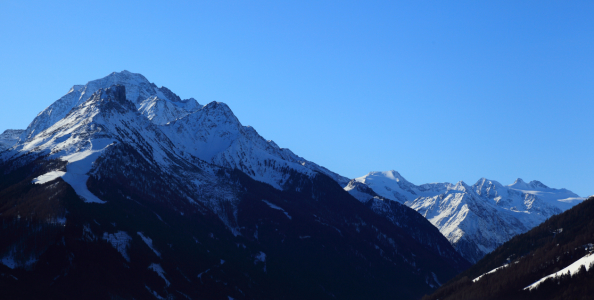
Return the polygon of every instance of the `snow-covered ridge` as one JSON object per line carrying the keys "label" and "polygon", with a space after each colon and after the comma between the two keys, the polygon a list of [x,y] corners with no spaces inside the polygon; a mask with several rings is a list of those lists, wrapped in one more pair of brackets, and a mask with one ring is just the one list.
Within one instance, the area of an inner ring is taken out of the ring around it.
{"label": "snow-covered ridge", "polygon": [[557,272],[544,277],[530,285],[524,288],[524,290],[532,290],[538,288],[538,286],[546,280],[550,278],[554,278],[569,274],[571,276],[577,274],[582,266],[584,266],[586,271],[590,269],[594,263],[594,254],[589,253],[572,264],[561,270]]}
{"label": "snow-covered ridge", "polygon": [[[521,178],[506,187],[497,181],[481,178],[472,187],[461,181],[455,184],[447,183],[430,183],[417,186],[407,181],[396,170],[386,172],[372,172],[362,177],[356,178],[353,183],[346,186],[345,190],[361,201],[366,202],[376,194],[384,198],[403,203],[420,213],[436,226],[440,231],[467,260],[475,262],[515,235],[526,232],[551,216],[567,210],[585,199],[568,190],[551,188],[538,181],[524,182]],[[371,189],[374,193],[366,192],[361,183]]]}
{"label": "snow-covered ridge", "polygon": [[312,176],[319,172],[329,176],[340,184],[345,185],[348,179],[304,159],[296,155],[288,149],[280,147],[271,140],[265,140],[252,126],[243,126],[226,104],[219,102],[211,102],[194,112],[161,127],[164,133],[181,149],[201,159],[216,165],[232,169],[237,168],[258,181],[267,183],[278,189],[282,189],[289,177],[288,170],[292,170],[305,175]]}

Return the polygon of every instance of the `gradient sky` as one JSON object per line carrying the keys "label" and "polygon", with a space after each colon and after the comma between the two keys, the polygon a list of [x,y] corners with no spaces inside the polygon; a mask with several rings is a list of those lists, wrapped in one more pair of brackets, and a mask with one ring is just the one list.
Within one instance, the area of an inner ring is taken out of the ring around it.
{"label": "gradient sky", "polygon": [[374,171],[395,169],[414,184],[462,180],[471,185],[483,176],[510,185],[518,176],[526,181],[539,180],[554,188],[567,188],[585,197],[594,193],[594,1],[429,1],[160,1],[50,1],[0,1],[0,130],[26,127],[40,111],[65,94],[72,85],[85,83],[123,69],[142,74],[159,86],[166,86],[183,98],[195,97],[202,105],[215,100],[227,103],[244,125],[252,125],[262,136],[340,174],[352,178]]}

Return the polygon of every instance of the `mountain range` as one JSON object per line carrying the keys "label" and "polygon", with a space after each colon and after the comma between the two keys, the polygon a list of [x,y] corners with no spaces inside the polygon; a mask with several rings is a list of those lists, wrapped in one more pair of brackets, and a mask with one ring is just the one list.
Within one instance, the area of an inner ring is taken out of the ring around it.
{"label": "mountain range", "polygon": [[566,189],[552,189],[537,181],[526,183],[520,179],[508,186],[483,178],[470,187],[463,182],[413,185],[395,171],[374,172],[352,180],[305,159],[259,135],[253,127],[242,125],[226,103],[212,102],[202,105],[192,98],[184,100],[165,87],[158,87],[140,74],[123,71],[77,86],[37,115],[25,130],[6,130],[0,137],[0,217],[3,221],[3,239],[0,245],[0,284],[7,294],[32,298],[113,298],[304,299],[350,299],[371,298],[416,299],[434,290],[507,241],[584,200]]}
{"label": "mountain range", "polygon": [[104,298],[315,299],[346,299],[375,298],[414,299],[431,292],[470,265],[428,220],[402,203],[390,202],[390,217],[381,216],[343,190],[349,180],[261,137],[252,127],[242,125],[225,103],[213,102],[201,105],[194,99],[183,100],[165,87],[158,87],[139,74],[123,71],[71,88],[68,93],[40,113],[23,132],[6,133],[6,150],[0,152],[0,212],[3,223],[0,247],[0,284],[6,297],[47,298]]}
{"label": "mountain range", "polygon": [[[474,263],[514,236],[527,231],[555,215],[567,210],[585,199],[568,190],[551,188],[538,181],[525,182],[519,178],[512,184],[505,186],[496,181],[480,178],[472,187],[461,181],[455,184],[447,183],[430,183],[417,186],[409,182],[396,171],[374,172],[350,181],[345,190],[362,202],[375,201],[394,201],[405,205],[417,211],[437,227],[440,231],[467,260]],[[376,209],[378,213],[386,215],[390,213]]]}

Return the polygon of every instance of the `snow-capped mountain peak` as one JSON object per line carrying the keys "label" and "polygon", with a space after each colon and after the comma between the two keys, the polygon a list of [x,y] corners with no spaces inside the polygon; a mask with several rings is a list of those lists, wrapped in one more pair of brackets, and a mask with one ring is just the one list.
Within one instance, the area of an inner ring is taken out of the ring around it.
{"label": "snow-capped mountain peak", "polygon": [[469,192],[473,192],[470,186],[468,186],[464,181],[460,181],[456,183],[457,184],[451,187],[448,187],[448,190],[452,190],[457,191],[471,193]]}
{"label": "snow-capped mountain peak", "polygon": [[[212,164],[229,168],[237,168],[257,180],[268,183],[278,189],[282,189],[288,178],[287,174],[292,170],[312,177],[318,172],[329,176],[342,186],[346,186],[349,180],[314,163],[308,161],[296,155],[288,149],[279,147],[276,143],[264,139],[251,127],[242,125],[227,105],[221,102],[212,102],[202,106],[193,98],[183,100],[166,87],[158,87],[149,81],[142,75],[126,71],[114,72],[103,78],[91,81],[84,85],[76,85],[65,95],[39,114],[20,137],[21,143],[35,146],[49,134],[46,130],[65,119],[71,112],[85,105],[88,99],[98,91],[118,85],[124,87],[128,107],[159,127],[151,130],[159,132],[171,142],[172,140],[176,148]],[[36,136],[43,133],[43,138],[37,140]]]}
{"label": "snow-capped mountain peak", "polygon": [[143,75],[126,71],[114,72],[103,78],[91,81],[84,85],[75,85],[70,89],[68,93],[56,101],[38,115],[19,138],[24,141],[30,139],[67,115],[72,109],[88,100],[95,91],[117,85],[125,86],[126,94],[126,98],[134,104],[136,108],[147,118],[156,124],[165,124],[195,111],[201,107],[194,98],[183,100],[168,89],[164,87],[159,88],[154,84],[149,82]]}
{"label": "snow-capped mountain peak", "polygon": [[517,178],[512,184],[508,185],[508,187],[516,189],[527,189],[531,188],[527,183],[520,178]]}
{"label": "snow-capped mountain peak", "polygon": [[530,186],[535,189],[549,189],[549,187],[539,181],[535,180],[529,182],[529,186]]}
{"label": "snow-capped mountain peak", "polygon": [[502,184],[496,181],[484,178],[480,178],[472,187],[472,188],[478,195],[489,198],[493,199],[501,194],[501,190],[505,188]]}
{"label": "snow-capped mountain peak", "polygon": [[[60,177],[74,188],[77,194],[89,202],[103,203],[99,195],[92,194],[87,188],[88,178],[97,172],[99,158],[106,159],[104,154],[122,151],[125,147],[127,154],[131,151],[137,154],[136,159],[141,159],[148,164],[144,168],[151,168],[165,174],[173,181],[180,176],[190,176],[195,180],[184,186],[190,202],[198,199],[207,192],[203,189],[201,193],[195,194],[198,186],[194,184],[199,182],[206,187],[213,185],[214,178],[208,176],[214,167],[203,167],[203,173],[195,173],[196,164],[202,166],[207,164],[181,152],[161,130],[158,125],[154,124],[136,110],[134,103],[127,99],[126,86],[117,85],[95,91],[86,101],[76,106],[63,118],[28,140],[17,143],[11,150],[0,154],[0,162],[29,156],[38,157],[46,155],[50,158],[67,162],[66,169],[56,169],[36,178],[33,182],[42,184]],[[216,202],[204,204],[218,213]],[[218,198],[233,197],[223,190]]]}
{"label": "snow-capped mountain peak", "polygon": [[[356,181],[367,185],[373,189],[379,196],[402,203],[413,200],[418,197],[434,195],[445,191],[449,188],[454,188],[450,183],[433,183],[425,184],[421,186],[417,186],[411,183],[400,174],[393,170],[380,172],[380,171],[371,172],[364,176],[353,179]],[[356,198],[364,202],[371,196],[362,194],[357,194]],[[346,190],[350,191],[351,189],[347,187]]]}

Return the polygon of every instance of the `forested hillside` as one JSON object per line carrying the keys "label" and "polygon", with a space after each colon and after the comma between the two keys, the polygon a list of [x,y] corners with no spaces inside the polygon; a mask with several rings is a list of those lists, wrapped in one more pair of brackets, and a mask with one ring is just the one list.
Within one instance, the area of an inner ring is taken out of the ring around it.
{"label": "forested hillside", "polygon": [[[423,298],[424,300],[465,299],[591,299],[594,294],[594,270],[587,265],[580,267],[578,274],[560,276],[548,279],[532,290],[526,288],[544,277],[562,270],[590,253],[594,242],[594,196],[562,214],[554,216],[525,234],[518,235],[489,254],[469,269],[456,277],[431,295]],[[505,266],[493,272],[485,274],[501,266]]]}

